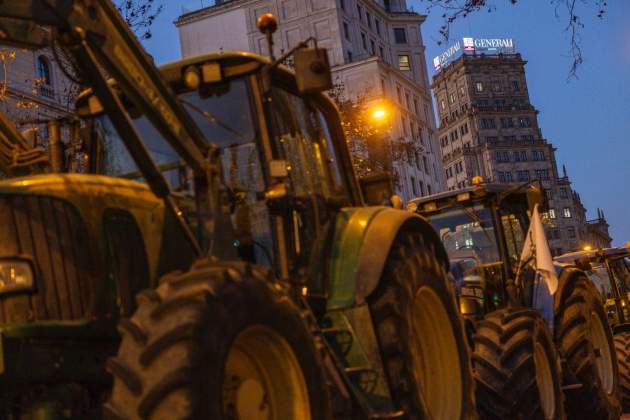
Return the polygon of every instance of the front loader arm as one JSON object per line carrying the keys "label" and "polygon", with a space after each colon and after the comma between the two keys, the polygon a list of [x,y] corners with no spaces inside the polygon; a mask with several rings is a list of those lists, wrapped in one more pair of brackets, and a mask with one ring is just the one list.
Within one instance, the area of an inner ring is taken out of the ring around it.
{"label": "front loader arm", "polygon": [[[80,71],[89,73],[102,70],[114,78],[125,94],[142,113],[151,121],[177,153],[182,156],[199,177],[207,171],[206,159],[209,147],[199,129],[179,103],[169,87],[162,79],[155,66],[110,0],[21,0],[0,2],[0,38],[2,42],[24,48],[54,47],[61,44],[75,59]],[[106,95],[100,87],[92,86],[102,102]],[[120,104],[102,103],[108,111]],[[89,82],[94,83],[95,74],[88,74]]]}
{"label": "front loader arm", "polygon": [[48,161],[48,157],[44,149],[36,147],[31,147],[23,137],[12,122],[4,113],[0,112],[0,172],[4,174],[10,174],[18,171],[23,172],[33,172],[37,167],[45,165]]}

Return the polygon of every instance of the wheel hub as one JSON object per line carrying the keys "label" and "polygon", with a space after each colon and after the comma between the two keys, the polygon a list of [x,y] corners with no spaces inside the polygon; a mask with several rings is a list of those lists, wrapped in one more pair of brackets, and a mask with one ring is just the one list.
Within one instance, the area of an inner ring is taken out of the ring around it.
{"label": "wheel hub", "polygon": [[614,379],[612,355],[604,328],[601,320],[597,313],[593,311],[591,315],[590,329],[591,341],[596,359],[595,366],[604,391],[609,395],[613,393],[614,389]]}
{"label": "wheel hub", "polygon": [[554,382],[547,353],[541,343],[537,342],[534,347],[534,358],[536,378],[541,406],[545,419],[550,420],[554,419],[556,409],[555,405],[556,399]]}

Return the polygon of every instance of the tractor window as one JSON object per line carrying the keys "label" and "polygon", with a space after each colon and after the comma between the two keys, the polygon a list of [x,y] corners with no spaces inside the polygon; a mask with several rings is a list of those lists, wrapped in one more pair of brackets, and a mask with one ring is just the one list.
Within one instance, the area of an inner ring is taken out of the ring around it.
{"label": "tractor window", "polygon": [[609,265],[619,288],[624,294],[629,290],[628,286],[630,283],[630,271],[628,267],[624,262],[624,259],[617,259],[609,262]]}
{"label": "tractor window", "polygon": [[585,272],[587,275],[597,288],[602,296],[604,300],[613,298],[612,283],[607,269],[605,265],[601,264],[597,265],[592,265],[591,270]]}
{"label": "tractor window", "polygon": [[494,229],[490,210],[479,206],[469,208],[454,208],[446,212],[432,216],[430,222],[433,227],[438,233],[449,255],[455,255],[464,250],[470,251],[479,260],[485,264],[500,262],[501,260]]}
{"label": "tractor window", "polygon": [[322,114],[307,101],[282,89],[274,88],[272,92],[272,99],[274,106],[271,113],[273,132],[273,142],[275,158],[286,161],[289,172],[290,182],[293,194],[297,196],[314,196],[331,197],[345,194],[336,156],[332,144],[329,131]]}
{"label": "tractor window", "polygon": [[508,254],[512,259],[514,261],[519,261],[523,246],[526,233],[525,233],[522,225],[518,219],[514,214],[506,214],[501,216],[502,225],[505,235],[508,250]]}

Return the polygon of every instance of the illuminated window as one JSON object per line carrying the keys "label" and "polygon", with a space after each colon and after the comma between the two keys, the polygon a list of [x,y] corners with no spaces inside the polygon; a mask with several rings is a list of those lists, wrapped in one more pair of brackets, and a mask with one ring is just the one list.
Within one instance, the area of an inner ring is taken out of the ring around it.
{"label": "illuminated window", "polygon": [[482,82],[476,82],[475,84],[475,88],[477,92],[483,92],[484,89],[483,84]]}
{"label": "illuminated window", "polygon": [[50,65],[49,60],[43,56],[38,57],[38,77],[41,79],[42,83],[48,86],[52,86],[52,81]]}
{"label": "illuminated window", "polygon": [[409,55],[400,55],[398,56],[399,60],[399,69],[402,71],[409,71],[411,70],[410,63]]}
{"label": "illuminated window", "polygon": [[566,218],[570,218],[572,217],[571,210],[569,207],[565,207],[564,209],[563,207],[563,217]]}
{"label": "illuminated window", "polygon": [[555,209],[551,208],[550,210],[549,208],[548,214],[550,219],[555,219],[556,217]]}

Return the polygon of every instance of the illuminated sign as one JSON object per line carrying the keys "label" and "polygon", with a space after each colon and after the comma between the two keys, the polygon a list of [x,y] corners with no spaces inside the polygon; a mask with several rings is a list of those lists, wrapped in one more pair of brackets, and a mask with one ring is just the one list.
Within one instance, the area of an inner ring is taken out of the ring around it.
{"label": "illuminated sign", "polygon": [[481,38],[463,37],[461,44],[459,40],[451,47],[443,53],[433,59],[434,69],[439,72],[446,64],[462,50],[463,45],[463,54],[474,54],[478,53],[489,54],[511,54],[515,52],[514,43],[512,39],[506,38],[495,38],[489,39]]}

